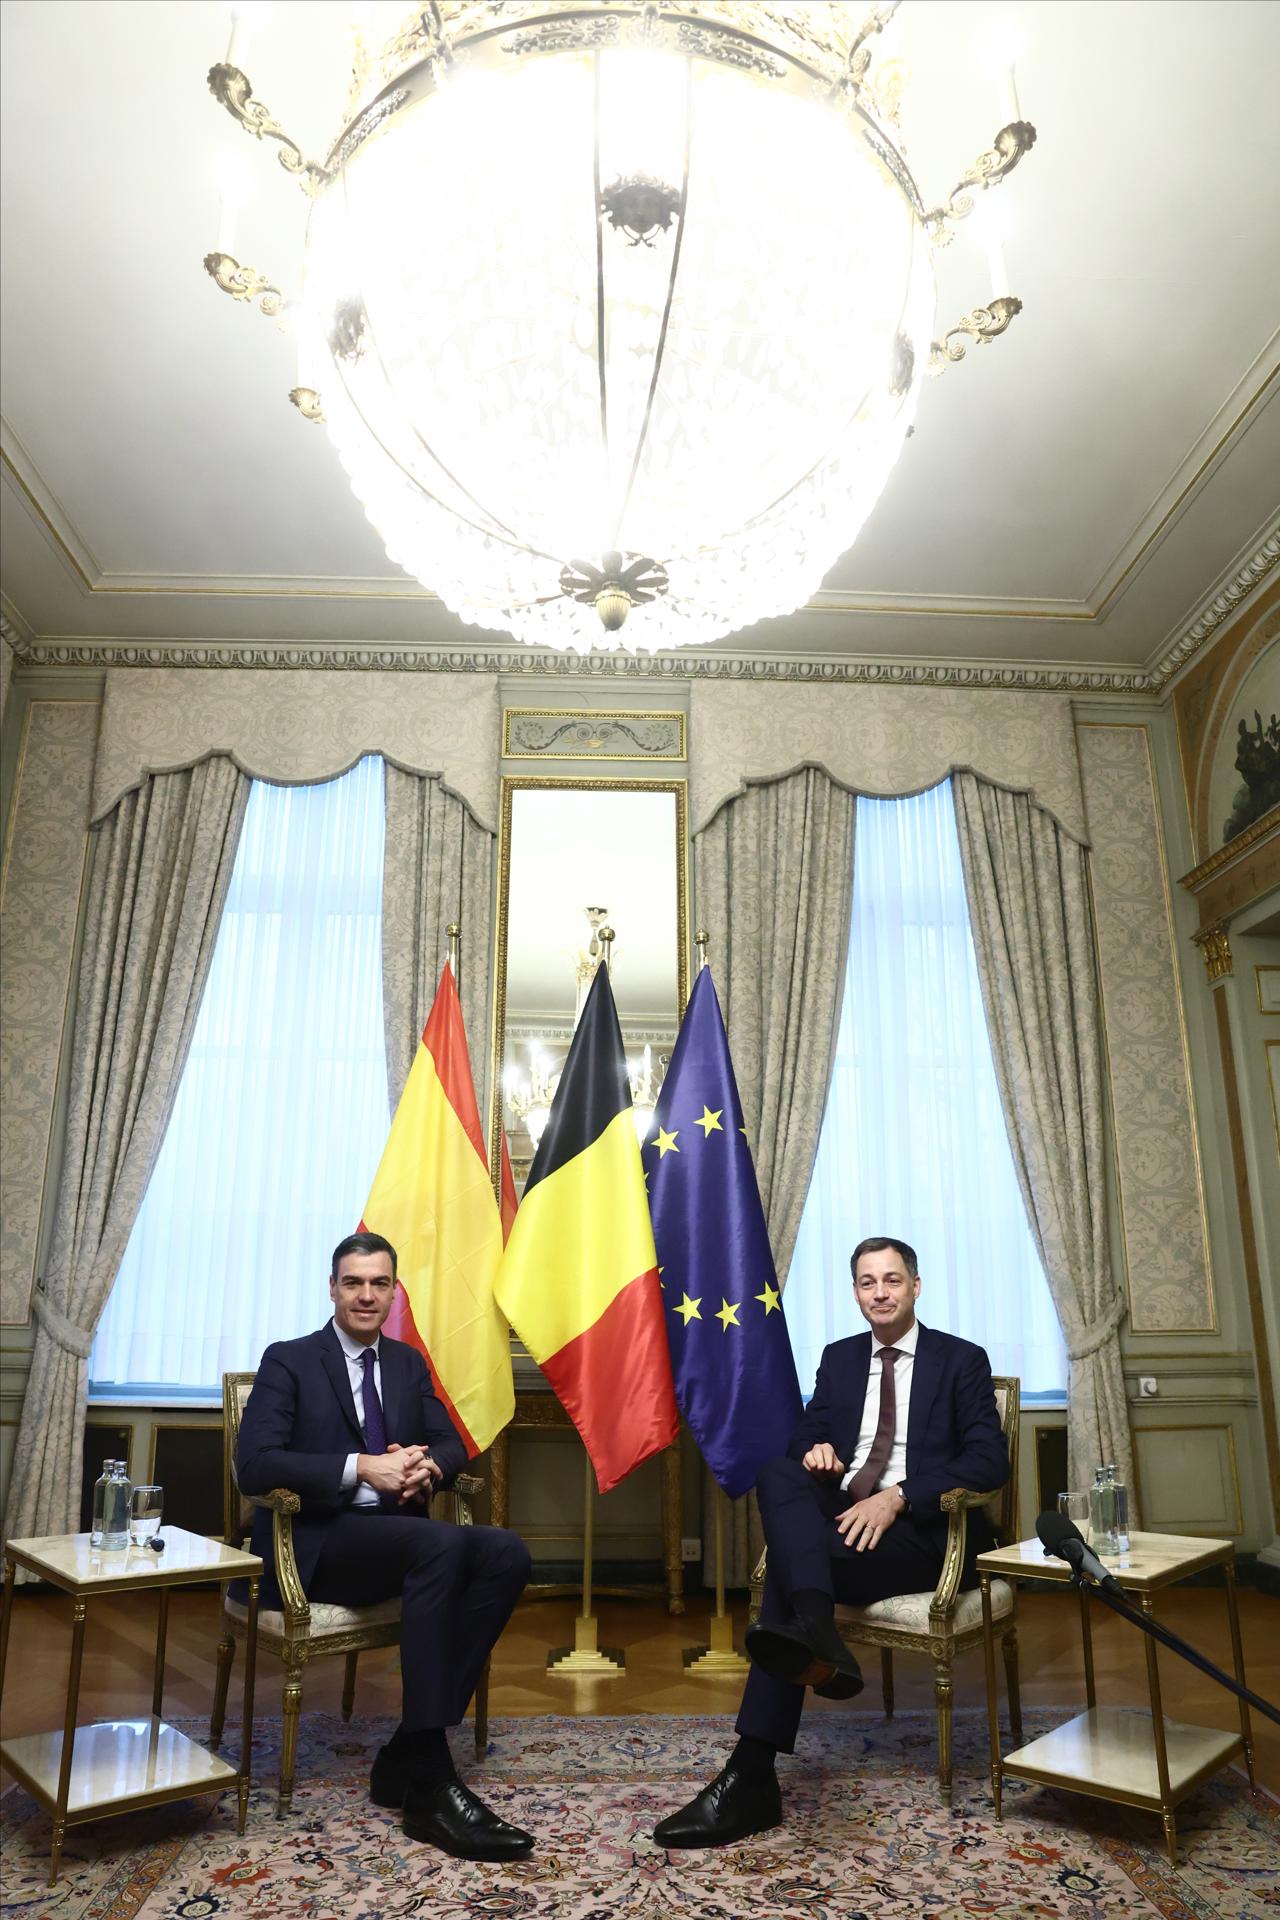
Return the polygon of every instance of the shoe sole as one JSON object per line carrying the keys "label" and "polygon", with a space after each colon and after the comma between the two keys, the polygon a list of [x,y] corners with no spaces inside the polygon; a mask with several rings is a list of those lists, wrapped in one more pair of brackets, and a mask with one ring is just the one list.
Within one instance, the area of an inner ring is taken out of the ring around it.
{"label": "shoe sole", "polygon": [[864,1687],[860,1676],[844,1672],[832,1662],[816,1658],[808,1648],[784,1635],[774,1635],[766,1629],[757,1629],[748,1637],[747,1650],[752,1660],[771,1677],[804,1687],[809,1686],[825,1694],[827,1689],[839,1685],[842,1690],[827,1696],[838,1699],[855,1697]]}
{"label": "shoe sole", "polygon": [[659,1839],[655,1832],[654,1843],[665,1850],[699,1850],[732,1844],[755,1835],[775,1830],[785,1824],[781,1816],[775,1820],[770,1820],[722,1835],[703,1835],[680,1838]]}

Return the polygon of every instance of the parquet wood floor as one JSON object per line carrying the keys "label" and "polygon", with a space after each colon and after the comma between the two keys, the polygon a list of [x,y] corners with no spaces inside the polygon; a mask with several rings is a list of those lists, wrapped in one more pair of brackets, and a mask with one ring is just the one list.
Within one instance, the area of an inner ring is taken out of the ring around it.
{"label": "parquet wood floor", "polygon": [[[682,1648],[707,1636],[708,1601],[695,1595],[685,1616],[672,1619],[657,1595],[651,1600],[602,1600],[599,1607],[601,1645],[626,1649],[626,1672],[606,1680],[562,1678],[544,1671],[548,1649],[571,1643],[574,1601],[528,1600],[518,1608],[495,1655],[491,1689],[491,1715],[733,1713],[741,1690],[739,1680],[689,1676],[680,1662]],[[57,1595],[19,1590],[15,1598],[3,1712],[5,1738],[53,1726],[62,1721],[70,1629],[68,1603]],[[90,1608],[80,1708],[81,1719],[139,1714],[148,1710],[155,1615],[150,1603],[129,1596],[98,1600]],[[1078,1612],[1072,1596],[1023,1594],[1019,1604],[1023,1702],[1029,1706],[1083,1706]],[[219,1602],[215,1592],[175,1592],[170,1614],[165,1712],[171,1716],[207,1714],[212,1696]],[[1145,1669],[1137,1630],[1098,1609],[1093,1624],[1099,1699],[1145,1703]],[[1229,1671],[1231,1656],[1224,1595],[1220,1591],[1181,1588],[1160,1595],[1157,1618]],[[1241,1617],[1249,1684],[1268,1700],[1280,1700],[1280,1602],[1252,1590],[1241,1591]],[[1166,1715],[1223,1727],[1235,1725],[1233,1699],[1194,1669],[1162,1651],[1161,1670]],[[400,1701],[396,1654],[366,1654],[361,1663],[356,1712],[395,1715]],[[903,1656],[895,1662],[898,1709],[932,1708],[932,1680],[927,1661]],[[339,1710],[343,1662],[320,1661],[308,1676],[303,1706]],[[1254,1715],[1259,1781],[1280,1794],[1280,1729]],[[956,1705],[978,1707],[984,1702],[981,1654],[975,1652],[956,1668]],[[279,1714],[279,1663],[263,1655],[258,1670],[257,1713]],[[814,1699],[813,1710],[880,1715],[879,1683],[874,1654],[869,1657],[867,1691],[854,1704],[837,1707]],[[238,1662],[229,1711],[238,1710]],[[735,1612],[740,1633],[745,1621],[745,1604]]]}

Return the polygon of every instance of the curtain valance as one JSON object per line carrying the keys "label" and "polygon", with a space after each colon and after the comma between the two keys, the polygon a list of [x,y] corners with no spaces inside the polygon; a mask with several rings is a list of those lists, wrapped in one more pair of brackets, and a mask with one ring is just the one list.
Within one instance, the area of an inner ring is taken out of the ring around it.
{"label": "curtain valance", "polygon": [[496,831],[499,746],[499,703],[497,675],[424,673],[420,676],[359,671],[273,672],[256,669],[118,668],[108,671],[94,778],[92,820],[98,821],[150,774],[193,766],[214,753],[224,755],[246,774],[282,784],[305,784],[326,780],[348,770],[364,753],[375,752],[406,772],[438,776],[483,826]]}
{"label": "curtain valance", "polygon": [[697,834],[726,802],[753,783],[774,780],[804,765],[817,765],[848,790],[872,796],[901,796],[922,791],[957,770],[973,771],[991,783],[1028,794],[1077,842],[1088,844],[1071,702],[1063,695],[1029,692],[832,683],[694,681],[691,691],[691,828]]}

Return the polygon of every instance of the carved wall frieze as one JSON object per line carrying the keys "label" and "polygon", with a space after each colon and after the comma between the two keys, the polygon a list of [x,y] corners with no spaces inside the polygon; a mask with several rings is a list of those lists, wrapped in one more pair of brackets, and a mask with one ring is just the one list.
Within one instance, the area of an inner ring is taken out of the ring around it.
{"label": "carved wall frieze", "polygon": [[386,671],[440,673],[497,673],[534,679],[563,677],[647,681],[722,680],[949,687],[971,690],[1027,690],[1091,696],[1113,694],[1130,698],[1159,691],[1151,675],[1137,669],[903,661],[809,659],[720,653],[631,656],[622,654],[585,656],[491,649],[452,650],[411,647],[369,647],[347,642],[316,645],[251,642],[215,646],[193,641],[133,642],[110,640],[56,641],[18,639],[15,646],[21,663],[32,668],[180,667],[208,668],[253,668],[286,671]]}
{"label": "carved wall frieze", "polygon": [[1148,677],[1152,689],[1159,690],[1193,657],[1280,561],[1280,527],[1277,527],[1156,664]]}

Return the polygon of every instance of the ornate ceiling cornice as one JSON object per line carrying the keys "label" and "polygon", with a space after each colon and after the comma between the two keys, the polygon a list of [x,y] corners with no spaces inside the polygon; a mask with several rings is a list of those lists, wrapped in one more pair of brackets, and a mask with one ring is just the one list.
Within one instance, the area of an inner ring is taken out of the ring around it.
{"label": "ornate ceiling cornice", "polygon": [[182,640],[143,643],[112,640],[18,640],[16,644],[22,664],[35,668],[99,669],[110,667],[258,668],[277,671],[358,670],[458,673],[479,672],[536,678],[581,678],[676,682],[701,678],[955,687],[970,690],[1036,690],[1081,695],[1141,695],[1155,691],[1153,678],[1141,669],[1101,669],[1066,663],[1037,667],[1009,664],[767,657],[746,654],[580,655],[478,648],[463,651],[422,647],[370,647],[348,642],[319,645],[241,642],[218,645]]}
{"label": "ornate ceiling cornice", "polygon": [[1234,614],[1253,591],[1280,561],[1280,526],[1277,526],[1229,581],[1217,591],[1179,638],[1160,658],[1148,675],[1150,686],[1157,692],[1193,658],[1222,624]]}

